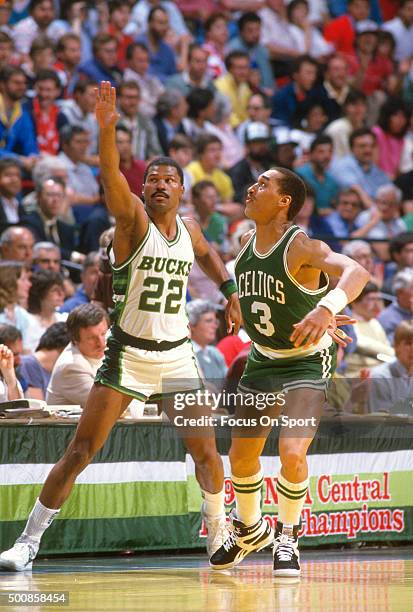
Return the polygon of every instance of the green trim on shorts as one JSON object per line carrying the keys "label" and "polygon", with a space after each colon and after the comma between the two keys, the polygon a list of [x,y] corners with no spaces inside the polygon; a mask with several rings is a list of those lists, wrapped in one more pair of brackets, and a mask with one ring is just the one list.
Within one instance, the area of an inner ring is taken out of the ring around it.
{"label": "green trim on shorts", "polygon": [[149,398],[142,394],[138,392],[133,391],[124,387],[120,385],[116,385],[98,377],[96,377],[95,382],[112,389],[121,393],[142,401],[147,402]]}
{"label": "green trim on shorts", "polygon": [[169,398],[174,397],[177,393],[184,394],[192,393],[199,390],[204,390],[205,387],[203,385],[199,387],[195,387],[192,389],[176,390],[172,392],[158,394],[154,394],[149,397],[148,400],[149,401],[151,400],[156,401]]}

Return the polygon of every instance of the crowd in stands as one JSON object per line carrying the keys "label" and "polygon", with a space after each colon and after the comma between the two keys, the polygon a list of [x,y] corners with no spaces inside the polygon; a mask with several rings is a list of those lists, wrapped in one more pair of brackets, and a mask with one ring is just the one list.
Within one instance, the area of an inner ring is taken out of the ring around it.
{"label": "crowd in stands", "polygon": [[[162,0],[99,0],[95,4],[80,0],[1,0],[0,15],[0,400],[28,397],[82,406],[102,356],[112,307],[110,270],[106,250],[113,234],[113,219],[108,214],[99,177],[98,128],[94,113],[95,88],[102,79],[116,87],[119,119],[115,133],[121,168],[133,193],[141,195],[145,164],[158,155],[169,155],[184,168],[185,193],[179,213],[197,218],[208,241],[217,249],[232,276],[242,234],[254,225],[243,216],[246,191],[262,172],[274,165],[296,170],[309,188],[306,202],[295,221],[309,236],[325,240],[333,249],[352,257],[368,269],[372,280],[348,310],[357,321],[352,330],[353,342],[344,352],[340,350],[339,377],[359,379],[367,385],[377,378],[397,380],[380,388],[383,395],[367,402],[363,411],[413,412],[410,404],[397,411],[391,408],[413,390],[413,0]],[[243,329],[238,337],[226,337],[220,325],[224,297],[195,263],[188,280],[188,313],[195,352],[206,379],[220,379],[229,387],[240,376],[250,342]],[[355,411],[351,401],[337,403],[336,411]]]}

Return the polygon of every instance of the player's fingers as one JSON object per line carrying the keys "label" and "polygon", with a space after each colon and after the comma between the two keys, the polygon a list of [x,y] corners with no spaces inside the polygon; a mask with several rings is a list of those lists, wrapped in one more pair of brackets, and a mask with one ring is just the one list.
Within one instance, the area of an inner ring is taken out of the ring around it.
{"label": "player's fingers", "polygon": [[294,342],[295,347],[298,347],[302,345],[311,331],[311,329],[308,324],[304,323],[301,327],[296,329],[294,333],[294,339],[291,341]]}
{"label": "player's fingers", "polygon": [[115,106],[116,102],[116,89],[115,87],[111,87],[110,92],[110,99],[112,106]]}
{"label": "player's fingers", "polygon": [[330,330],[329,328],[328,333],[332,338],[335,343],[343,347],[344,349],[347,345],[346,342],[336,335],[334,330]]}
{"label": "player's fingers", "polygon": [[320,339],[321,339],[322,335],[319,328],[314,328],[309,334],[307,337],[306,344],[305,342],[306,345],[317,344]]}
{"label": "player's fingers", "polygon": [[343,315],[344,318],[343,319],[336,317],[336,324],[337,326],[348,325],[352,325],[358,322],[357,321],[355,318],[347,317],[347,315]]}

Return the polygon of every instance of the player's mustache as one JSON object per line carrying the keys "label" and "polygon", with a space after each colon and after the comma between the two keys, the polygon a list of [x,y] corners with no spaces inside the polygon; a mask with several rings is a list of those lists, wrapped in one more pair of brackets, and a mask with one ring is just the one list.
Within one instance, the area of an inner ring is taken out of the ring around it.
{"label": "player's mustache", "polygon": [[162,195],[166,197],[170,197],[169,196],[166,192],[160,190],[156,191],[153,195],[154,198],[157,195]]}

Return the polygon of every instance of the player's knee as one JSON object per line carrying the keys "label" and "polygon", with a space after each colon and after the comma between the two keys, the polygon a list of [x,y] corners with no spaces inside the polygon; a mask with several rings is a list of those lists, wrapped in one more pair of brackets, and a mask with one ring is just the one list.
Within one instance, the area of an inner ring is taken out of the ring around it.
{"label": "player's knee", "polygon": [[293,447],[291,448],[288,447],[283,450],[280,449],[280,459],[282,466],[289,470],[296,471],[300,471],[305,463],[305,454],[301,453],[300,450]]}
{"label": "player's knee", "polygon": [[249,471],[251,466],[259,459],[259,455],[251,448],[251,452],[248,452],[240,454],[237,450],[230,449],[229,453],[229,457],[231,468],[232,474],[243,474]]}
{"label": "player's knee", "polygon": [[195,448],[191,449],[191,455],[194,461],[197,466],[211,466],[215,464],[218,460],[218,454],[216,448],[212,446],[206,444],[202,445],[202,444]]}
{"label": "player's knee", "polygon": [[90,441],[83,441],[81,442],[73,442],[68,449],[64,458],[66,466],[69,470],[75,472],[79,472],[87,466],[92,460],[95,454],[94,450]]}

